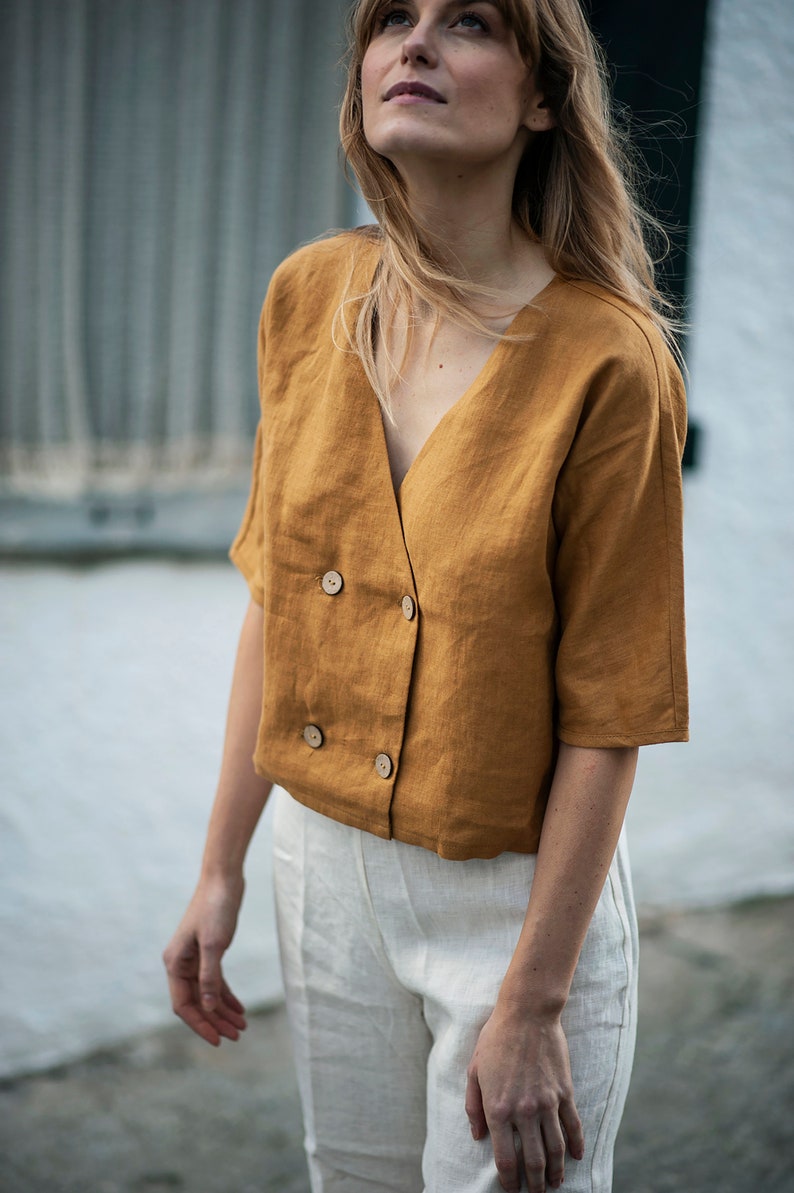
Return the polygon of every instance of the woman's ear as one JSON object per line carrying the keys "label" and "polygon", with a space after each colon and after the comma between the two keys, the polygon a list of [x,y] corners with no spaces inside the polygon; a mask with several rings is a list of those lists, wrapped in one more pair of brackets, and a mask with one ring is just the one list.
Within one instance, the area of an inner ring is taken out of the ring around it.
{"label": "woman's ear", "polygon": [[549,105],[540,91],[535,91],[530,97],[527,113],[524,123],[526,128],[533,133],[546,132],[556,127],[556,119]]}

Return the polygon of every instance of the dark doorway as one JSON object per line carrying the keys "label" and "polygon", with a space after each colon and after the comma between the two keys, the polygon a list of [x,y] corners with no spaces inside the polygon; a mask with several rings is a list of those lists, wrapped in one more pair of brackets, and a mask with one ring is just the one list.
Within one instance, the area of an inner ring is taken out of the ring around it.
{"label": "dark doorway", "polygon": [[702,66],[708,0],[668,0],[664,3],[639,3],[635,0],[590,0],[592,26],[604,48],[613,70],[615,99],[632,113],[635,140],[647,164],[649,177],[646,195],[656,213],[672,231],[673,249],[663,269],[664,284],[672,297],[686,307],[688,248],[700,102]]}
{"label": "dark doorway", "polygon": [[[708,0],[668,0],[664,3],[639,3],[635,0],[590,0],[591,23],[612,67],[615,99],[631,111],[633,138],[647,166],[646,198],[655,214],[663,221],[671,237],[671,250],[661,269],[662,286],[686,320],[689,294],[689,250],[701,93],[702,68],[706,35]],[[684,458],[684,468],[697,467],[701,434],[698,424],[690,419]]]}

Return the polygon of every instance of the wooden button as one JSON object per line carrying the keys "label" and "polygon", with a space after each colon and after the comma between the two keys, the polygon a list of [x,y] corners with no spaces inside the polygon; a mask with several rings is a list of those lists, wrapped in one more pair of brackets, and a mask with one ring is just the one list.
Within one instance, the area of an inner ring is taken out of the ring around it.
{"label": "wooden button", "polygon": [[406,620],[410,621],[414,618],[416,611],[416,603],[410,595],[405,595],[402,599],[401,606],[403,614]]}
{"label": "wooden button", "polygon": [[332,596],[338,594],[341,590],[343,586],[343,578],[339,572],[331,570],[325,573],[322,579],[322,587],[325,593]]}
{"label": "wooden button", "polygon": [[316,724],[309,724],[304,728],[303,735],[305,741],[311,748],[316,749],[322,746],[324,740],[322,731]]}
{"label": "wooden button", "polygon": [[377,772],[383,779],[388,779],[393,771],[393,764],[391,758],[385,753],[381,753],[376,757],[375,764]]}

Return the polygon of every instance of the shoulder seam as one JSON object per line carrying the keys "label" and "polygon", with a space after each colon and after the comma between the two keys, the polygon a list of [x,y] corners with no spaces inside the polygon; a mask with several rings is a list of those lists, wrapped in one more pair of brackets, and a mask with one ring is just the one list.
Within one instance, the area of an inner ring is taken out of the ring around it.
{"label": "shoulder seam", "polygon": [[656,365],[658,375],[659,364],[658,359],[658,349],[659,345],[654,343],[646,325],[647,316],[641,317],[639,313],[634,311],[628,303],[600,287],[595,290],[589,288],[597,284],[583,281],[579,279],[566,279],[569,285],[583,293],[589,294],[593,298],[617,311],[634,325],[641,334],[650,351]]}

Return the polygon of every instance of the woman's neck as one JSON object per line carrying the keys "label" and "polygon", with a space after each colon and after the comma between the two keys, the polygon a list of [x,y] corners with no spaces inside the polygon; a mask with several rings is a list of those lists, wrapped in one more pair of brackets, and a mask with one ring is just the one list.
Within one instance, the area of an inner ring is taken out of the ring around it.
{"label": "woman's neck", "polygon": [[466,179],[454,173],[447,178],[436,174],[420,179],[412,178],[408,186],[409,204],[423,235],[438,261],[453,275],[467,279],[484,288],[500,291],[511,304],[522,306],[554,276],[540,245],[533,241],[513,219],[511,207],[512,193],[505,193],[504,180]]}

